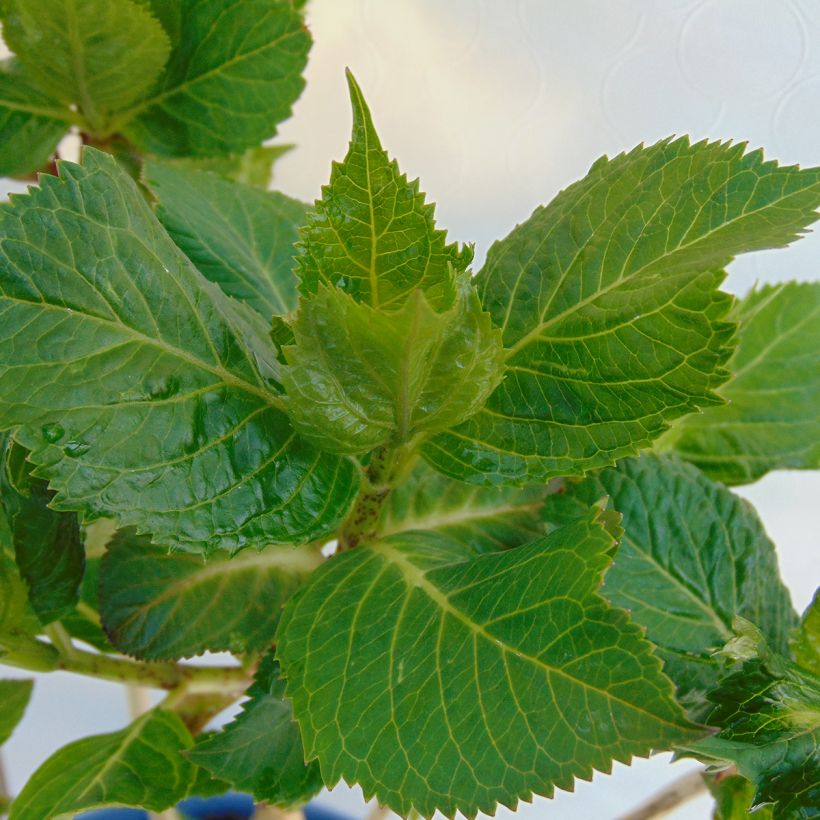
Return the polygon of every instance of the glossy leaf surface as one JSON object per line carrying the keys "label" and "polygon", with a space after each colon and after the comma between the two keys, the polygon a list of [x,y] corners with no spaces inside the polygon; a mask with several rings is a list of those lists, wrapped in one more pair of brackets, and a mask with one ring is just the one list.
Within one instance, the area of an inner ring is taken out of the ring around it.
{"label": "glossy leaf surface", "polygon": [[729,365],[733,378],[719,392],[728,403],[685,418],[674,426],[659,444],[662,449],[672,449],[714,478],[728,484],[748,484],[774,469],[820,469],[820,283],[787,283],[754,290],[736,306],[733,317],[740,323],[738,347]]}
{"label": "glossy leaf surface", "polygon": [[685,137],[596,162],[585,178],[571,186],[492,247],[476,282],[483,304],[503,332],[509,373],[482,411],[456,429],[440,435],[425,447],[427,456],[442,472],[475,482],[531,482],[557,475],[577,475],[634,453],[660,435],[675,418],[722,401],[714,392],[729,376],[724,367],[730,352],[732,325],[725,321],[731,298],[717,290],[724,276],[721,269],[738,253],[787,245],[815,220],[820,198],[820,169],[803,169],[764,162],[760,152],[744,153],[745,146],[703,142],[691,146]]}
{"label": "glossy leaf surface", "polygon": [[281,807],[301,806],[317,793],[323,785],[319,767],[315,761],[306,763],[298,725],[293,721],[291,704],[285,697],[285,684],[280,678],[278,665],[270,654],[263,659],[253,685],[247,692],[248,700],[243,704],[241,713],[221,731],[198,743],[188,755],[192,761],[233,786],[273,805]]}
{"label": "glossy leaf surface", "polygon": [[335,284],[356,300],[377,308],[398,309],[415,289],[421,289],[435,309],[450,307],[456,295],[455,276],[466,268],[472,258],[472,250],[446,244],[445,232],[436,229],[433,216],[434,208],[419,190],[418,180],[409,182],[382,147],[360,88],[348,71],[348,79],[353,110],[353,131],[349,149],[343,163],[334,163],[329,184],[324,187],[303,231],[301,253],[297,259],[302,291],[307,295],[315,293],[320,283]]}
{"label": "glossy leaf surface", "polygon": [[12,805],[9,820],[42,820],[46,818],[73,817],[75,812],[101,807],[123,805],[162,811],[185,797],[195,776],[195,768],[181,753],[192,745],[191,737],[177,715],[169,711],[153,709],[121,731],[88,737],[68,744],[55,753],[39,767]]}
{"label": "glossy leaf surface", "polygon": [[283,349],[287,363],[281,374],[287,395],[287,409],[296,429],[319,447],[337,453],[364,453],[383,444],[401,445],[420,433],[445,429],[475,413],[502,377],[503,367],[499,335],[482,309],[470,283],[465,281],[453,307],[441,313],[435,311],[421,290],[415,290],[399,310],[387,312],[358,302],[341,289],[320,285],[317,295],[302,299],[293,327],[294,345]]}
{"label": "glossy leaf surface", "polygon": [[428,530],[442,533],[476,552],[486,552],[516,547],[543,535],[545,531],[540,512],[544,504],[548,488],[541,486],[533,486],[522,489],[505,487],[479,487],[451,479],[436,471],[424,462],[419,461],[408,476],[389,495],[383,508],[378,531],[383,537],[410,530]]}
{"label": "glossy leaf surface", "polygon": [[205,651],[258,652],[272,645],[281,607],[309,573],[319,565],[321,556],[313,550],[276,548],[259,551],[246,551],[232,557],[214,556],[205,561],[201,556],[167,550],[151,544],[149,538],[125,529],[113,539],[103,560],[100,576],[100,610],[106,631],[115,647],[128,654],[151,660],[172,659],[197,655]]}
{"label": "glossy leaf surface", "polygon": [[94,130],[105,128],[110,114],[125,109],[148,92],[160,74],[169,56],[170,46],[168,36],[159,22],[143,5],[127,0],[5,0],[2,17],[4,40],[24,67],[27,75],[40,89],[67,106],[75,105]]}
{"label": "glossy leaf surface", "polygon": [[645,455],[626,460],[576,484],[567,483],[565,495],[548,497],[544,514],[560,526],[599,499],[608,497],[611,508],[623,514],[624,535],[613,566],[607,573],[603,593],[615,605],[629,609],[633,618],[647,629],[647,636],[658,648],[666,672],[677,685],[679,697],[702,718],[705,693],[716,684],[721,671],[711,655],[733,636],[732,624],[738,614],[757,623],[777,650],[786,651],[790,631],[796,620],[786,588],[780,580],[775,550],[752,506],[676,457]]}
{"label": "glossy leaf surface", "polygon": [[108,155],[86,149],[84,165],[62,164],[60,178],[41,177],[41,187],[0,212],[0,428],[20,428],[15,437],[31,451],[36,470],[57,493],[51,506],[111,517],[154,534],[156,542],[197,550],[298,542],[331,531],[345,512],[358,485],[352,465],[314,450],[296,436],[281,408],[277,385],[278,365],[265,323],[250,309],[230,299],[198,273],[169,238],[128,176]]}
{"label": "glossy leaf surface", "polygon": [[[135,110],[136,117],[124,124],[124,133],[146,152],[169,156],[233,154],[254,146],[274,135],[278,123],[290,116],[291,107],[305,86],[302,77],[311,41],[300,14],[285,0],[181,0],[172,8],[157,10],[171,36],[172,50],[168,65],[149,98]],[[152,3],[155,9],[163,3]]]}
{"label": "glossy leaf surface", "polygon": [[266,319],[292,311],[296,305],[296,279],[292,271],[297,229],[304,222],[306,206],[282,194],[257,190],[225,179],[211,172],[184,169],[169,163],[149,162],[144,169],[145,180],[159,201],[158,216],[176,243],[203,274],[230,295],[249,304]]}
{"label": "glossy leaf surface", "polygon": [[45,165],[54,151],[60,139],[68,129],[69,112],[62,109],[60,104],[31,85],[15,59],[0,61],[0,176],[13,176],[26,174]]}
{"label": "glossy leaf surface", "polygon": [[625,761],[686,738],[690,731],[651,647],[623,611],[609,607],[597,591],[614,549],[611,518],[594,509],[582,520],[513,551],[478,556],[443,535],[430,532],[405,533],[359,547],[329,560],[287,606],[278,635],[277,650],[309,759],[317,756],[326,783],[355,782],[403,817],[414,808],[427,818],[437,809],[446,815],[494,812],[497,802],[511,807],[535,794],[551,795],[555,787],[572,790],[574,777],[590,778],[594,769],[609,771],[613,760]]}
{"label": "glossy leaf surface", "polygon": [[29,701],[33,686],[33,680],[17,679],[0,679],[0,745],[6,742],[23,716]]}

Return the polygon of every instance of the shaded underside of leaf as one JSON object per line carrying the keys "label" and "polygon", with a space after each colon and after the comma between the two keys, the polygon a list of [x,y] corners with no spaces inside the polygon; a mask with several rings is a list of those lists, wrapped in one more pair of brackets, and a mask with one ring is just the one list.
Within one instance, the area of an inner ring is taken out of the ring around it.
{"label": "shaded underside of leaf", "polygon": [[89,517],[108,516],[154,534],[156,542],[197,550],[300,542],[331,531],[346,511],[358,487],[352,464],[315,450],[296,436],[282,410],[277,384],[279,364],[264,321],[248,307],[230,299],[197,271],[160,226],[130,177],[106,154],[86,149],[83,166],[62,162],[60,177],[41,176],[41,186],[0,212],[0,429],[17,428],[16,439],[31,451],[36,471],[57,492],[52,507],[79,510]]}
{"label": "shaded underside of leaf", "polygon": [[309,573],[319,565],[320,557],[315,551],[278,549],[247,551],[232,557],[213,556],[206,561],[200,556],[168,550],[150,543],[150,538],[136,535],[133,530],[123,530],[113,539],[103,560],[100,576],[100,611],[106,631],[115,647],[128,654],[153,660],[189,657],[207,651],[257,652],[272,645],[282,606]]}
{"label": "shaded underside of leaf", "polygon": [[322,199],[317,201],[301,234],[302,243],[296,265],[304,295],[316,293],[319,283],[335,284],[355,299],[379,308],[395,309],[400,307],[412,291],[421,289],[435,309],[449,308],[455,296],[455,275],[465,270],[472,258],[472,250],[446,244],[446,233],[434,227],[434,205],[426,203],[417,180],[409,182],[382,147],[360,88],[348,71],[348,80],[353,110],[353,130],[349,150],[343,162],[333,164],[330,183],[322,188]]}
{"label": "shaded underside of leaf", "polygon": [[516,547],[545,534],[540,512],[548,491],[546,486],[534,486],[521,489],[506,487],[481,487],[457,481],[438,472],[423,461],[419,461],[408,476],[390,493],[383,507],[378,532],[382,537],[410,530],[429,530],[443,533],[478,553]]}
{"label": "shaded underside of leaf", "polygon": [[288,605],[278,633],[277,650],[309,759],[317,756],[326,783],[354,782],[402,816],[414,809],[427,818],[438,809],[448,816],[494,811],[498,803],[511,807],[535,794],[551,795],[555,787],[572,790],[575,777],[590,778],[594,769],[609,771],[613,760],[625,761],[689,736],[691,730],[672,697],[672,689],[649,645],[623,611],[608,607],[596,591],[614,549],[614,538],[595,509],[585,519],[518,549],[479,557],[439,533],[417,532],[393,536],[332,558]]}
{"label": "shaded underside of leaf", "polygon": [[733,315],[739,323],[738,347],[729,364],[733,377],[719,392],[727,403],[686,417],[676,424],[659,443],[660,449],[672,449],[715,479],[733,485],[753,482],[772,469],[820,469],[820,283],[792,283],[769,285],[753,291],[737,305]]}
{"label": "shaded underside of leaf", "polygon": [[185,169],[166,162],[148,162],[144,169],[145,180],[159,201],[157,215],[176,243],[203,274],[230,295],[249,304],[268,321],[273,316],[291,312],[296,307],[297,283],[292,271],[295,240],[307,206],[280,193],[261,191],[236,182],[231,182],[211,172]]}
{"label": "shaded underside of leaf", "polygon": [[176,16],[171,10],[158,12],[172,36],[172,53],[166,69],[149,99],[142,103],[136,117],[125,125],[125,134],[146,152],[169,156],[206,156],[235,153],[257,145],[275,134],[277,124],[290,115],[292,105],[304,87],[303,73],[311,40],[301,16],[290,3],[277,0],[180,0]]}
{"label": "shaded underside of leaf", "polygon": [[47,817],[73,816],[73,812],[107,806],[132,806],[161,811],[173,805],[186,796],[195,775],[195,767],[180,754],[192,745],[192,738],[177,715],[169,711],[154,709],[121,731],[84,738],[64,746],[41,765],[12,804],[9,820],[42,820]]}
{"label": "shaded underside of leaf", "polygon": [[237,788],[250,793],[257,799],[284,808],[303,805],[322,788],[323,782],[317,761],[306,763],[298,725],[293,721],[291,704],[285,697],[285,686],[279,675],[278,665],[270,654],[262,660],[254,683],[247,692],[248,697],[238,717],[221,731],[198,743],[188,754],[190,760]]}
{"label": "shaded underside of leaf", "polygon": [[544,510],[545,517],[560,526],[601,498],[608,497],[610,507],[623,515],[624,535],[613,565],[606,576],[603,594],[615,605],[628,609],[636,622],[647,628],[647,637],[657,646],[667,673],[677,685],[679,697],[702,719],[706,692],[716,684],[722,669],[712,656],[731,637],[733,620],[738,614],[758,624],[777,651],[786,651],[790,631],[796,620],[787,590],[780,579],[775,550],[752,506],[676,457],[643,454],[574,484],[567,482],[565,495],[548,497]]}
{"label": "shaded underside of leaf", "polygon": [[6,742],[21,719],[29,702],[33,686],[33,681],[24,679],[0,679],[0,745]]}
{"label": "shaded underside of leaf", "polygon": [[585,178],[567,189],[491,249],[476,282],[484,305],[503,332],[509,372],[484,409],[462,425],[435,438],[426,447],[427,457],[445,473],[475,482],[530,482],[556,475],[577,475],[635,453],[662,433],[674,419],[722,401],[714,392],[726,379],[733,325],[725,320],[731,298],[718,291],[726,264],[738,253],[787,245],[815,220],[820,197],[820,169],[800,169],[764,162],[760,152],[743,153],[746,146],[704,142],[692,145],[684,138],[597,161]]}

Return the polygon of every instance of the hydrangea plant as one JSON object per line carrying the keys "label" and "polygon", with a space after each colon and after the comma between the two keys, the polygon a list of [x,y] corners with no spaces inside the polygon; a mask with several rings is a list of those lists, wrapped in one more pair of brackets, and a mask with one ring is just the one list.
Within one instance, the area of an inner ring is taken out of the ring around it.
{"label": "hydrangea plant", "polygon": [[[709,763],[719,817],[736,818],[756,805],[773,818],[814,818],[820,806],[820,603],[798,618],[778,574],[775,550],[754,510],[729,489],[775,470],[820,468],[820,283],[768,284],[737,301],[719,289],[735,255],[790,244],[818,217],[820,170],[780,166],[742,144],[670,139],[595,162],[587,174],[493,245],[477,273],[471,247],[449,243],[417,181],[409,181],[383,147],[359,85],[348,75],[353,114],[351,146],[313,206],[267,190],[276,147],[264,146],[299,94],[310,40],[298,4],[276,0],[2,0],[3,34],[14,55],[0,70],[0,173],[37,176],[35,185],[0,209],[0,663],[38,672],[58,670],[165,690],[164,700],[121,730],[72,742],[46,760],[11,804],[10,820],[41,820],[112,804],[163,810],[188,797],[239,789],[272,806],[296,808],[343,779],[404,817],[490,813],[658,751],[673,750]],[[33,683],[20,677],[0,681],[0,742],[22,717]],[[86,143],[79,163],[53,161],[56,145],[70,129]],[[244,696],[238,716],[217,731],[206,730],[212,717]],[[234,655],[220,666],[184,660],[215,650]]]}

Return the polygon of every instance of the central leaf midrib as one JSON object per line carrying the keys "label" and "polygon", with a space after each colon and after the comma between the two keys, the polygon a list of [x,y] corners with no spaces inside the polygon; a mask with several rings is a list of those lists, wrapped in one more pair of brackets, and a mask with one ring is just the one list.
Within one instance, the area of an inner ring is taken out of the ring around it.
{"label": "central leaf midrib", "polygon": [[[473,621],[453,604],[444,593],[428,580],[426,572],[417,567],[399,551],[382,541],[368,548],[382,556],[402,573],[410,591],[414,588],[420,588],[442,612],[451,616],[460,622],[471,632],[479,636],[505,653],[521,658],[541,668],[549,675],[559,675],[574,684],[597,693],[630,709],[670,726],[679,726],[666,718],[647,711],[637,704],[624,700],[608,690],[600,689],[585,681],[578,679],[563,669],[552,666],[540,659],[527,654],[503,640],[487,632],[483,626]],[[437,565],[435,569],[443,569],[442,565]]]}
{"label": "central leaf midrib", "polygon": [[468,524],[509,514],[536,512],[544,503],[540,500],[524,504],[508,504],[496,506],[474,506],[466,505],[457,509],[442,513],[426,515],[416,515],[404,518],[392,518],[392,524],[379,532],[380,536],[392,535],[414,529],[434,530],[444,527],[462,524]]}

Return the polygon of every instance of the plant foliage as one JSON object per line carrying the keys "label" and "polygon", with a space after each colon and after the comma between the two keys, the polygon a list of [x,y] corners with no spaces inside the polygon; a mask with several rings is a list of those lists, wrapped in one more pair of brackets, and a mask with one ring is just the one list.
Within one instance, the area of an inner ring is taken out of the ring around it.
{"label": "plant foliage", "polygon": [[[164,690],[165,700],[121,730],[77,740],[47,758],[12,804],[10,820],[64,817],[102,805],[130,805],[161,812],[187,797],[238,789],[274,806],[293,809],[343,779],[402,815],[493,813],[660,750],[692,755],[716,769],[707,776],[721,817],[811,818],[820,810],[820,611],[816,600],[800,620],[780,579],[774,546],[752,508],[725,486],[752,482],[775,468],[820,468],[820,284],[762,286],[737,302],[720,289],[727,265],[737,254],[785,246],[807,231],[820,205],[820,169],[780,166],[742,144],[669,139],[595,162],[588,173],[495,244],[475,277],[472,246],[448,243],[418,180],[408,180],[383,146],[360,86],[347,73],[354,121],[349,149],[312,206],[267,190],[273,161],[288,147],[265,145],[300,93],[310,40],[300,3],[281,0],[1,0],[0,21],[13,57],[0,66],[0,174],[39,175],[37,185],[0,207],[0,662],[38,672],[61,670]],[[6,740],[26,710],[31,681],[0,680],[0,741]],[[54,161],[56,146],[70,128],[86,143],[79,163]],[[220,731],[205,731],[210,720],[245,694],[241,709]],[[235,659],[194,665],[181,660],[217,650]]]}

